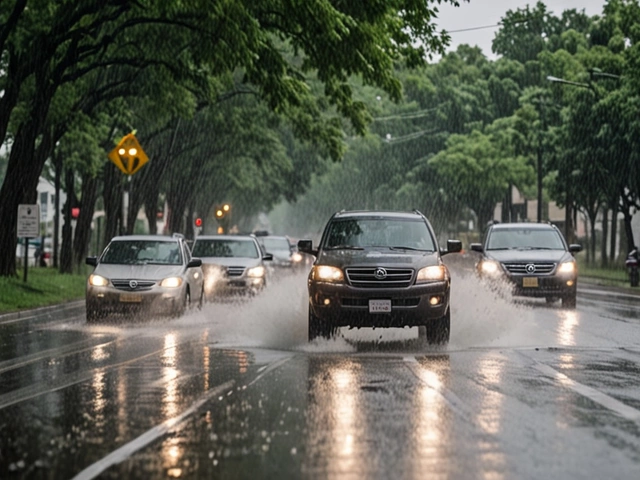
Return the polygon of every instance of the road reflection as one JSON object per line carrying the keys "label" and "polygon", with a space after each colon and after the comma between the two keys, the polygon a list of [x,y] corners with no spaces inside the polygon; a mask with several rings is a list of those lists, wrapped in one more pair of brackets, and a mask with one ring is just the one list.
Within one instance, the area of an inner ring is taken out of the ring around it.
{"label": "road reflection", "polygon": [[504,359],[492,353],[479,358],[476,376],[480,384],[484,386],[483,393],[476,419],[477,423],[483,431],[489,435],[483,440],[479,446],[481,452],[481,466],[480,477],[489,480],[496,480],[503,479],[507,466],[504,451],[498,441],[503,429],[503,409],[504,395],[499,391],[504,371]]}

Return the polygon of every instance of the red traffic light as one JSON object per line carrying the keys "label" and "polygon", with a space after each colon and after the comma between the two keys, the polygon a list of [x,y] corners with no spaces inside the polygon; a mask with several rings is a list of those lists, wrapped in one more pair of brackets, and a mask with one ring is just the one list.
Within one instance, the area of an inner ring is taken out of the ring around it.
{"label": "red traffic light", "polygon": [[77,219],[79,216],[80,210],[81,209],[77,207],[73,207],[71,210],[71,215],[72,219]]}
{"label": "red traffic light", "polygon": [[194,223],[196,227],[201,227],[203,223],[201,218],[196,218]]}

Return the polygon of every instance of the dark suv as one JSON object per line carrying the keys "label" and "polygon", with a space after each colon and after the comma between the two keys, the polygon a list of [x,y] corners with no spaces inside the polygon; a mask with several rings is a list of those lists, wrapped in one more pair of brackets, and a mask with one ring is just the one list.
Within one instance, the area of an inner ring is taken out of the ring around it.
{"label": "dark suv", "polygon": [[427,219],[420,212],[364,211],[342,211],[333,215],[326,225],[318,249],[312,249],[312,240],[300,240],[297,245],[300,251],[317,257],[308,277],[309,307],[309,319],[308,332],[310,341],[319,336],[329,338],[335,334],[338,327],[394,327],[417,326],[426,327],[427,341],[431,344],[444,344],[449,341],[450,327],[450,273],[442,261],[442,254],[461,251],[461,241],[447,240],[447,250],[440,250],[433,230]]}
{"label": "dark suv", "polygon": [[506,223],[491,225],[486,232],[483,244],[471,243],[471,250],[483,253],[477,265],[477,272],[481,277],[490,281],[507,281],[513,295],[520,296],[545,298],[549,303],[562,299],[562,305],[567,308],[575,308],[578,272],[574,254],[582,250],[581,245],[576,244],[568,245],[558,228],[552,224],[532,223]]}

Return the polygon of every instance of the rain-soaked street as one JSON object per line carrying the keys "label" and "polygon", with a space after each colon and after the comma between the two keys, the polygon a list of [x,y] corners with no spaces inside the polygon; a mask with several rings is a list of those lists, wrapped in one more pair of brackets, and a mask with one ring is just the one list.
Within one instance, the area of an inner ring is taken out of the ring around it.
{"label": "rain-soaked street", "polygon": [[83,302],[21,318],[5,317],[0,321],[0,478],[378,478],[512,479],[517,478],[640,478],[640,304],[637,296],[613,296],[596,287],[581,284],[576,311],[537,301],[511,303],[479,286],[474,278],[454,272],[451,340],[447,348],[423,346],[415,330],[343,330],[339,339],[307,343],[305,276],[286,278],[246,304],[214,303],[181,318],[86,325]]}

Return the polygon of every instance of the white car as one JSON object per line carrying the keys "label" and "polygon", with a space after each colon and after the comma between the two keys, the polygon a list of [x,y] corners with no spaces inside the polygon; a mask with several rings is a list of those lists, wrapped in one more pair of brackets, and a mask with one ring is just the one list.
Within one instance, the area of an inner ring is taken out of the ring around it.
{"label": "white car", "polygon": [[86,263],[94,267],[94,271],[88,278],[86,288],[86,315],[89,322],[98,320],[114,313],[161,314],[180,316],[192,305],[202,306],[204,299],[204,277],[200,258],[192,258],[190,250],[182,235],[176,234],[172,236],[146,235],[119,236],[113,238],[99,257],[87,257]]}
{"label": "white car", "polygon": [[273,260],[272,254],[264,253],[254,235],[201,235],[196,238],[193,247],[193,254],[202,259],[202,267],[205,277],[205,292],[207,300],[234,295],[254,295],[264,289],[268,281],[268,269],[265,262]]}

